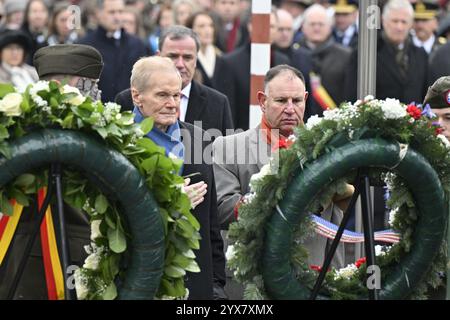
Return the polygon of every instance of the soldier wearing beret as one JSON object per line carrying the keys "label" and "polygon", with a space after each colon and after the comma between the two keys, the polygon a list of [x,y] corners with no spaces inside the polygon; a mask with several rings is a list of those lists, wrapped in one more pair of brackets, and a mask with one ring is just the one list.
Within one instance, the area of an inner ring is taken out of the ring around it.
{"label": "soldier wearing beret", "polygon": [[450,76],[444,76],[435,81],[433,85],[429,87],[426,95],[423,104],[429,104],[432,110],[436,115],[440,124],[444,130],[442,134],[450,140]]}
{"label": "soldier wearing beret", "polygon": [[66,83],[79,89],[83,95],[89,96],[95,100],[100,100],[101,91],[98,88],[98,80],[102,71],[103,65],[103,60],[101,55],[98,50],[88,45],[76,44],[63,44],[44,47],[38,50],[34,56],[34,65],[41,80],[50,80],[65,81]]}
{"label": "soldier wearing beret", "polygon": [[[77,87],[83,95],[89,95],[96,100],[100,99],[100,92],[97,86],[97,82],[103,67],[102,57],[98,51],[91,46],[74,44],[56,45],[42,48],[37,51],[34,57],[34,64],[41,80],[56,80]],[[12,299],[50,299],[47,288],[48,284],[48,279],[44,269],[42,252],[38,235],[28,258],[25,269]],[[22,216],[9,250],[7,258],[3,261],[0,271],[0,299],[6,299],[20,262],[23,256],[25,247],[30,236],[32,228],[36,222],[34,218],[34,213],[27,209]],[[90,244],[90,227],[88,218],[84,213],[65,204],[64,212],[70,259],[71,264],[75,266],[82,266],[86,256],[84,246]],[[65,271],[69,277],[73,274],[74,268]],[[53,220],[57,215],[57,211],[53,207]]]}

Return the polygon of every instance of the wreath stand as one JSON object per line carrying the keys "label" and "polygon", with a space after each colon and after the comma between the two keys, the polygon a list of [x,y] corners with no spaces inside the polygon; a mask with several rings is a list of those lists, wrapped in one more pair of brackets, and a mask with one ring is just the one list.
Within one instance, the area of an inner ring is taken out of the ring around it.
{"label": "wreath stand", "polygon": [[62,265],[64,282],[64,291],[66,300],[71,300],[75,299],[74,289],[68,288],[67,270],[70,265],[70,255],[65,225],[64,206],[62,191],[62,185],[61,181],[62,171],[60,163],[52,163],[50,167],[47,192],[40,211],[36,205],[32,210],[37,213],[31,232],[17,270],[12,283],[8,291],[7,299],[12,300],[22,277],[33,246],[44,218],[48,207],[53,196],[56,196],[57,206],[58,226],[60,234],[60,243],[57,243],[57,247],[61,250]]}
{"label": "wreath stand", "polygon": [[[364,243],[367,262],[367,266],[375,265],[374,235],[373,222],[372,201],[370,191],[370,178],[369,180],[367,169],[363,169],[359,168],[357,174],[354,184],[355,190],[348,206],[345,212],[338,230],[330,248],[326,255],[318,277],[311,293],[310,299],[315,300],[316,299],[329,267],[334,256],[345,228],[350,217],[351,213],[354,208],[359,195],[361,195],[361,209],[364,233]],[[376,288],[372,289],[369,289],[369,300],[378,300],[378,292]]]}

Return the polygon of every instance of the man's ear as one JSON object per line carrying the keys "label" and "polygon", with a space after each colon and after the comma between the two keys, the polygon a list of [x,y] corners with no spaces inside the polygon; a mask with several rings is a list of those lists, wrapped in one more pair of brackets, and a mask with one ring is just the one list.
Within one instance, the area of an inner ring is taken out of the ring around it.
{"label": "man's ear", "polygon": [[261,108],[261,109],[264,114],[265,110],[265,103],[267,98],[266,97],[265,93],[261,91],[258,91],[257,94],[257,99]]}
{"label": "man's ear", "polygon": [[161,51],[159,50],[157,50],[155,54],[157,56],[161,56]]}
{"label": "man's ear", "polygon": [[137,89],[133,87],[131,87],[131,94],[134,105],[138,106],[139,108],[141,103],[140,101],[140,97],[139,93]]}
{"label": "man's ear", "polygon": [[307,99],[309,95],[308,91],[305,91],[304,100],[306,104]]}

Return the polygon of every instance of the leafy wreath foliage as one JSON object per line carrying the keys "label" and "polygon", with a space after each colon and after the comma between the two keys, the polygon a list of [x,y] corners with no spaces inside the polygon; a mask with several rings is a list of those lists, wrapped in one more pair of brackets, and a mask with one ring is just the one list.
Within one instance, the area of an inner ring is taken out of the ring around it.
{"label": "leafy wreath foliage", "polygon": [[[82,96],[77,88],[51,81],[41,81],[18,93],[12,85],[0,84],[0,154],[9,159],[9,141],[41,128],[57,128],[82,131],[95,136],[104,141],[104,144],[122,153],[140,171],[158,203],[165,230],[165,257],[164,272],[156,298],[182,298],[188,294],[183,281],[186,271],[199,272],[193,249],[199,249],[199,223],[190,211],[191,207],[190,200],[183,191],[184,179],[177,174],[182,164],[181,160],[166,158],[163,148],[144,136],[152,129],[153,121],[150,117],[140,124],[134,124],[134,115],[130,112],[120,112],[120,106],[113,103],[103,103]],[[78,299],[113,299],[117,296],[116,279],[121,276],[130,235],[117,203],[112,197],[108,198],[84,176],[72,168],[65,168],[63,175],[63,186],[64,200],[73,207],[84,210],[89,216],[91,228],[91,244],[84,249],[90,254],[82,267],[74,273]],[[6,186],[0,186],[0,210],[10,216],[13,212],[9,199],[14,199],[23,206],[28,206],[33,195],[42,187],[46,186],[48,171],[44,168],[20,176]]]}
{"label": "leafy wreath foliage", "polygon": [[[228,265],[232,269],[237,280],[245,285],[244,299],[263,299],[270,298],[265,291],[261,267],[261,260],[264,243],[264,229],[277,204],[284,196],[286,190],[295,173],[307,166],[320,156],[348,142],[366,138],[382,138],[388,141],[396,141],[410,146],[425,157],[438,174],[445,192],[447,202],[450,189],[450,144],[442,134],[442,128],[432,120],[435,116],[428,105],[424,107],[412,104],[407,106],[394,99],[377,100],[370,96],[361,101],[343,104],[338,108],[325,111],[323,117],[312,116],[305,125],[298,128],[290,138],[295,141],[289,149],[279,149],[279,165],[277,174],[271,174],[275,163],[270,163],[261,169],[261,172],[253,176],[250,183],[252,193],[245,197],[244,204],[239,207],[239,216],[238,221],[230,225],[229,238],[232,243],[227,252]],[[390,247],[376,246],[377,264],[383,270],[382,277],[389,273],[389,268],[395,266],[410,250],[413,242],[412,236],[418,216],[413,197],[402,179],[393,173],[373,168],[369,175],[386,181],[390,196],[387,205],[391,209],[390,218],[391,227],[402,235],[400,242]],[[356,299],[362,296],[367,296],[367,288],[363,285],[366,275],[366,265],[364,259],[339,270],[333,268],[327,273],[321,293],[333,299]],[[301,242],[315,231],[309,216],[295,228],[290,260],[298,280],[311,289],[317,279],[319,266],[309,266],[306,261],[308,253]],[[443,244],[421,284],[416,288],[410,298],[416,299],[425,298],[429,287],[437,288],[442,282],[441,275],[445,269],[446,245]],[[331,203],[334,194],[345,194],[346,184],[353,182],[356,172],[350,172],[347,176],[331,183],[310,203],[309,212],[315,212]]]}

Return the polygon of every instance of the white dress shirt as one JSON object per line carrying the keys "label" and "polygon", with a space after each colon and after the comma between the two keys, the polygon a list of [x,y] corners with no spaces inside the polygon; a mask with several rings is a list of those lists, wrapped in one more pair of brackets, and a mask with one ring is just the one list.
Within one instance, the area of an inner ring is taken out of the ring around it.
{"label": "white dress shirt", "polygon": [[189,99],[190,92],[192,83],[189,83],[186,87],[182,89],[181,93],[180,110],[180,114],[179,118],[181,121],[185,121],[187,110]]}

